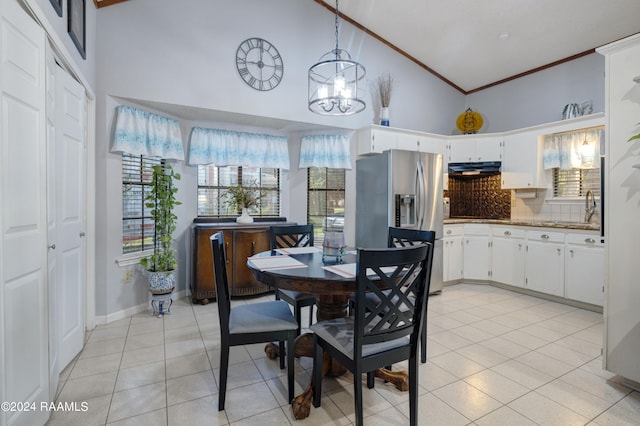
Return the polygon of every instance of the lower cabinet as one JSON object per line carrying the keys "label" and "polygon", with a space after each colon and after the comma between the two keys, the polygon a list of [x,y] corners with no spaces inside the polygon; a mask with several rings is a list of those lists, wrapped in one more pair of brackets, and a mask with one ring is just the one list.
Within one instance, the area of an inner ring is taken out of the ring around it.
{"label": "lower cabinet", "polygon": [[464,236],[463,255],[463,277],[467,280],[479,280],[486,281],[490,279],[489,273],[490,265],[490,252],[489,248],[490,230],[489,225],[477,224],[470,224],[463,227]]}
{"label": "lower cabinet", "polygon": [[602,306],[604,302],[604,246],[595,236],[588,234],[567,234],[567,250],[565,260],[566,278],[565,283],[565,297],[575,300]]}
{"label": "lower cabinet", "polygon": [[525,257],[525,287],[529,289],[548,294],[564,297],[564,233],[554,232],[544,230],[526,231],[527,243]]}
{"label": "lower cabinet", "polygon": [[217,226],[195,223],[192,227],[192,255],[191,292],[193,302],[208,303],[208,299],[216,299],[215,283],[213,272],[212,256],[209,237],[221,230],[224,234],[225,251],[227,262],[227,274],[231,296],[254,295],[270,291],[269,287],[256,281],[246,264],[247,258],[256,253],[269,250],[269,225],[262,224]]}
{"label": "lower cabinet", "polygon": [[604,248],[597,233],[588,231],[562,230],[554,228],[539,228],[523,226],[472,223],[449,225],[444,226],[444,282],[454,282],[462,280],[495,282],[598,306],[604,306]]}
{"label": "lower cabinet", "polygon": [[525,276],[524,272],[525,268],[525,231],[521,229],[513,227],[493,227],[492,230],[491,280],[497,282],[511,285],[519,287],[524,287]]}
{"label": "lower cabinet", "polygon": [[461,280],[462,276],[463,248],[462,226],[446,226],[444,229],[443,244],[443,280],[444,282]]}

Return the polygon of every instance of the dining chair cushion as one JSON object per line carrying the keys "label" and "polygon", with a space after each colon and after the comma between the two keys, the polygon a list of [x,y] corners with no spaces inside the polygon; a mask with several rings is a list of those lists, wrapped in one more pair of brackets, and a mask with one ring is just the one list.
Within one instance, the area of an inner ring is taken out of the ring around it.
{"label": "dining chair cushion", "polygon": [[297,323],[287,303],[283,301],[267,301],[269,302],[256,303],[234,306],[231,310],[229,318],[229,330],[230,334],[257,333],[279,330],[297,330]]}
{"label": "dining chair cushion", "polygon": [[285,290],[279,289],[280,294],[284,294],[288,296],[290,299],[298,301],[301,300],[305,300],[310,299],[310,295],[311,294],[302,292],[289,290]]}
{"label": "dining chair cushion", "polygon": [[[353,360],[354,332],[355,321],[352,316],[346,318],[339,318],[318,322],[310,327],[313,332],[333,346],[338,349],[345,355]],[[395,340],[386,341],[379,343],[364,345],[362,348],[362,354],[364,357],[383,352],[397,347],[406,346],[409,342],[409,335]]]}

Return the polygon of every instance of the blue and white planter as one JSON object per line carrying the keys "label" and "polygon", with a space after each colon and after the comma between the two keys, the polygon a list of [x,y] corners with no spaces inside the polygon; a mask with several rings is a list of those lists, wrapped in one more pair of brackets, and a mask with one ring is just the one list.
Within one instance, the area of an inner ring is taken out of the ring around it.
{"label": "blue and white planter", "polygon": [[174,269],[173,271],[155,272],[149,271],[148,288],[152,295],[151,303],[153,311],[153,315],[163,316],[165,314],[171,314],[170,310],[172,303],[172,294],[175,287],[176,277]]}

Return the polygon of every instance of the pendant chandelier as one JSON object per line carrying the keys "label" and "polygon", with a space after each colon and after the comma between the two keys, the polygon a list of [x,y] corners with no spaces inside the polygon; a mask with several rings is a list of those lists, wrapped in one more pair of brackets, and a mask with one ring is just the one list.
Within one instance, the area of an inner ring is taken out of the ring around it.
{"label": "pendant chandelier", "polygon": [[336,0],[335,19],[335,49],[323,55],[318,62],[309,68],[308,77],[308,84],[309,110],[315,113],[323,115],[350,115],[358,113],[364,110],[366,106],[365,102],[359,96],[358,82],[364,78],[366,72],[364,67],[357,62],[352,60],[350,55],[346,50],[340,49],[338,45],[339,33],[339,21],[338,0]]}

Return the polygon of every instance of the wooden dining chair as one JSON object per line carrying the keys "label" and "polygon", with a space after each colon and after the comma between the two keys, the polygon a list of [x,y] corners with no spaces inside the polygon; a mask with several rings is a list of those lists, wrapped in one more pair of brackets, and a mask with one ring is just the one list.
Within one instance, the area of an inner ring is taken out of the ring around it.
{"label": "wooden dining chair", "polygon": [[[270,226],[270,237],[271,251],[280,248],[305,247],[314,246],[314,227],[312,223],[309,225],[296,225],[274,226]],[[293,306],[296,320],[298,325],[297,334],[300,335],[301,331],[301,312],[303,307],[309,307],[309,324],[311,325],[313,321],[313,308],[316,303],[315,297],[310,294],[296,291],[277,289],[276,287],[275,292],[276,300],[283,300]]]}
{"label": "wooden dining chair", "polygon": [[[426,243],[435,244],[435,231],[410,229],[393,227],[389,227],[388,232],[388,247],[408,247]],[[426,364],[427,356],[427,317],[423,316],[423,332],[421,335],[421,362]],[[350,295],[349,302],[350,310],[354,310],[354,295]],[[373,304],[378,299],[375,293],[367,294]]]}
{"label": "wooden dining chair", "polygon": [[[210,237],[213,261],[213,272],[215,276],[216,290],[221,336],[220,373],[218,411],[224,410],[225,403],[230,347],[234,346],[275,341],[279,341],[280,369],[284,369],[286,351],[288,385],[288,402],[293,401],[294,385],[294,342],[296,335],[297,323],[287,304],[282,301],[272,301],[239,305],[232,308],[228,285],[223,233],[219,232]],[[286,340],[286,350],[284,346]]]}
{"label": "wooden dining chair", "polygon": [[[410,247],[379,249],[358,249],[355,299],[356,307],[354,316],[317,322],[310,327],[314,334],[313,403],[315,407],[321,406],[322,378],[331,362],[324,362],[324,351],[353,373],[356,425],[363,425],[362,388],[361,375],[367,373],[367,387],[373,388],[375,370],[408,359],[409,371],[409,393],[410,425],[418,425],[418,343],[423,323],[422,318],[425,314],[430,283],[431,266],[433,258],[433,244],[426,244]],[[376,294],[379,299],[377,303],[365,296],[368,291]]]}

